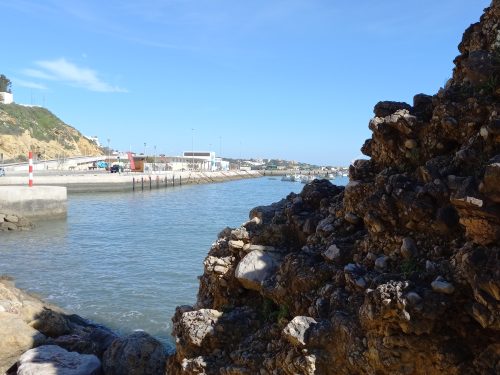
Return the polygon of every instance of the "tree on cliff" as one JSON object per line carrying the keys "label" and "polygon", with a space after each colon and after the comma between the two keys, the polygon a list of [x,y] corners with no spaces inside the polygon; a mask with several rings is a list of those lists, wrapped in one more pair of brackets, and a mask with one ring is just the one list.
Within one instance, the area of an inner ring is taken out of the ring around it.
{"label": "tree on cliff", "polygon": [[0,77],[0,92],[4,92],[11,93],[11,82],[5,75],[1,74]]}

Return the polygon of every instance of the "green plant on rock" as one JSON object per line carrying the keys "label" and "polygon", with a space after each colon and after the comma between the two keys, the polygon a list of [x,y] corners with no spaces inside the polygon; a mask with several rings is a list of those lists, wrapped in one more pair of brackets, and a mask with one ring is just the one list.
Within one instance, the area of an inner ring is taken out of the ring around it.
{"label": "green plant on rock", "polygon": [[403,261],[400,265],[400,271],[403,275],[406,279],[407,278],[412,274],[416,272],[420,272],[421,270],[420,266],[416,260],[412,258],[413,259],[408,259]]}
{"label": "green plant on rock", "polygon": [[273,323],[276,323],[280,325],[285,325],[288,321],[290,317],[289,309],[287,305],[278,305],[274,303],[271,299],[264,298],[260,311],[260,315],[262,320]]}

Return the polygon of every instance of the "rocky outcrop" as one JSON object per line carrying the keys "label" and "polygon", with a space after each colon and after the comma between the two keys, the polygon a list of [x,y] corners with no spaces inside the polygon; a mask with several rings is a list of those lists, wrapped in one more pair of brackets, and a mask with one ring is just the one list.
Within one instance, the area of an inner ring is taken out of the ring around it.
{"label": "rocky outcrop", "polygon": [[250,220],[235,230],[227,228],[220,233],[205,262],[196,305],[179,307],[173,319],[177,350],[168,363],[169,374],[412,374],[419,375],[456,374],[495,374],[500,372],[500,35],[500,0],[494,0],[479,21],[467,29],[460,44],[452,79],[435,96],[416,94],[413,103],[381,102],[375,106],[375,116],[368,124],[374,135],[361,148],[370,159],[356,161],[350,168],[350,183],[344,188],[317,180],[305,186],[304,190],[268,207],[258,207],[251,211]]}
{"label": "rocky outcrop", "polygon": [[24,231],[29,230],[33,228],[33,224],[25,218],[18,215],[10,214],[0,213],[0,231]]}
{"label": "rocky outcrop", "polygon": [[165,370],[166,355],[164,347],[155,339],[143,332],[137,332],[122,338],[106,328],[92,323],[76,315],[70,315],[62,310],[16,288],[8,278],[0,277],[0,374],[83,374],[87,375],[96,374],[164,374]]}

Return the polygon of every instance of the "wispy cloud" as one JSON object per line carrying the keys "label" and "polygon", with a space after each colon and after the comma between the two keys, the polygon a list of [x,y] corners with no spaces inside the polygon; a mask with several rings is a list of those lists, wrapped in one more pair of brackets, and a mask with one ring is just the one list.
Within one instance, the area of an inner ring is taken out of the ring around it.
{"label": "wispy cloud", "polygon": [[76,64],[68,61],[64,58],[61,58],[53,60],[36,61],[37,69],[27,69],[23,70],[24,74],[30,77],[47,80],[57,81],[74,86],[83,88],[91,91],[102,92],[129,92],[125,89],[117,86],[114,86],[100,79],[97,72],[89,68],[77,66]]}
{"label": "wispy cloud", "polygon": [[44,85],[36,82],[28,81],[16,78],[13,78],[12,80],[15,85],[28,88],[43,90],[47,90],[47,87]]}
{"label": "wispy cloud", "polygon": [[22,71],[23,74],[32,78],[35,78],[49,80],[53,80],[57,79],[53,76],[42,71],[36,69],[30,69],[32,68],[22,70]]}

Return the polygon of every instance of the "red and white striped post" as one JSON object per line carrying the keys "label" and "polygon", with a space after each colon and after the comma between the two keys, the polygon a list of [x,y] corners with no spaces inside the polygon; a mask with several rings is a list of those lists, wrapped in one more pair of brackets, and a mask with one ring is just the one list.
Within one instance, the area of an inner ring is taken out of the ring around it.
{"label": "red and white striped post", "polygon": [[33,185],[33,158],[32,151],[29,151],[29,187],[32,187]]}

